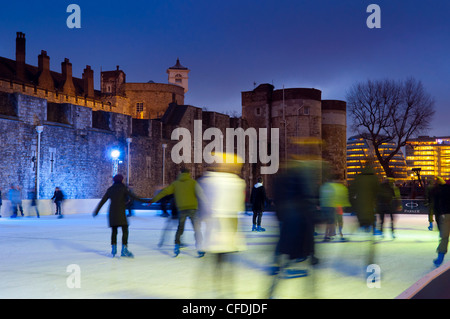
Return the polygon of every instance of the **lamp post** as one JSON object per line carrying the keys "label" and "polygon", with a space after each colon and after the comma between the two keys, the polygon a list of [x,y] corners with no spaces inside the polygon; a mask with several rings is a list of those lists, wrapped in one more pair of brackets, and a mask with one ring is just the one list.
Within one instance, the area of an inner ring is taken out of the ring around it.
{"label": "lamp post", "polygon": [[162,182],[164,188],[165,185],[165,150],[167,146],[167,144],[162,144],[163,152],[162,173]]}
{"label": "lamp post", "polygon": [[112,151],[111,152],[111,156],[113,160],[113,178],[118,172],[118,168],[120,152],[118,150],[114,150]]}
{"label": "lamp post", "polygon": [[128,138],[126,139],[127,145],[127,186],[129,186],[130,178],[130,164],[131,160],[130,155],[130,145],[132,141],[132,138]]}
{"label": "lamp post", "polygon": [[40,173],[39,175],[40,169],[40,150],[41,134],[43,131],[43,126],[36,126],[36,132],[38,133],[37,150],[36,169],[36,199],[39,199],[39,188],[40,182],[39,184],[39,179]]}

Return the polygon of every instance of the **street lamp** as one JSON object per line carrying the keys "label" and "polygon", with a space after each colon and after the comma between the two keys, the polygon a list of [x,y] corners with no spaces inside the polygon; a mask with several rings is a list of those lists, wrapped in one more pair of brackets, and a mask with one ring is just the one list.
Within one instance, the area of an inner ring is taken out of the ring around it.
{"label": "street lamp", "polygon": [[130,161],[131,163],[130,154],[130,145],[132,141],[132,138],[128,138],[126,139],[127,145],[127,186],[129,186],[130,178],[129,179],[130,173]]}
{"label": "street lamp", "polygon": [[113,178],[118,172],[118,167],[119,161],[120,151],[116,150],[112,150],[110,154],[113,160]]}
{"label": "street lamp", "polygon": [[40,173],[39,175],[40,167],[40,150],[41,134],[43,131],[43,126],[36,126],[36,131],[38,134],[37,152],[36,169],[36,199],[39,199],[39,179]]}

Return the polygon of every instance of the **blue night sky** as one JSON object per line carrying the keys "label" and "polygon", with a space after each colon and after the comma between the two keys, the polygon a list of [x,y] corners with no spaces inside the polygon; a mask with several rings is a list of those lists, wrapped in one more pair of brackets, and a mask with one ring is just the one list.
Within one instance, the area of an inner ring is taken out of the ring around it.
{"label": "blue night sky", "polygon": [[[127,82],[167,82],[166,68],[174,65],[178,56],[182,64],[190,69],[189,89],[184,103],[220,112],[241,111],[241,91],[253,90],[255,83],[273,83],[277,89],[284,87],[312,87],[322,90],[322,99],[345,99],[346,90],[357,81],[387,78],[401,80],[411,76],[422,81],[426,89],[435,98],[437,111],[429,135],[450,136],[448,102],[450,98],[450,1],[356,0],[234,0],[218,1],[214,0],[114,1],[57,0],[51,1],[10,1],[3,3],[0,13],[0,56],[15,59],[15,32],[20,31],[26,33],[27,49],[26,63],[37,66],[37,55],[45,49],[50,57],[51,69],[60,72],[63,59],[68,57],[73,65],[73,75],[80,78],[86,63],[94,69],[95,87],[99,90],[100,70],[114,70],[118,64],[127,76]],[[70,29],[66,26],[67,6],[73,2],[81,7],[81,29]],[[381,29],[370,29],[366,26],[367,6],[373,2],[381,7]]]}

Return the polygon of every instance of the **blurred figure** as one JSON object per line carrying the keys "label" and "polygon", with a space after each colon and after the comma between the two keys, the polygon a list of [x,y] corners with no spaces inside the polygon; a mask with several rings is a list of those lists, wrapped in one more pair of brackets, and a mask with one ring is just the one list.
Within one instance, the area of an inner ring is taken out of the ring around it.
{"label": "blurred figure", "polygon": [[[318,264],[318,260],[315,256],[314,241],[314,236],[315,216],[317,212],[319,194],[316,179],[320,174],[321,161],[292,161],[287,164],[287,167],[280,170],[276,177],[274,187],[274,198],[276,214],[280,224],[280,229],[279,240],[277,244],[274,259],[274,266],[271,273],[275,275],[271,286],[269,290],[269,297],[272,297],[280,277],[292,261],[302,261],[310,257],[312,265]],[[297,275],[301,274],[306,275],[305,270],[298,270]]]}
{"label": "blurred figure", "polygon": [[434,198],[436,211],[434,211],[439,228],[440,238],[440,242],[437,248],[438,258],[432,261],[436,267],[439,267],[442,263],[447,252],[448,246],[449,235],[450,227],[450,179],[444,184],[439,184]]}
{"label": "blurred figure", "polygon": [[30,212],[31,214],[31,209],[32,211],[33,207],[36,213],[37,218],[41,218],[40,217],[37,205],[37,195],[36,190],[34,187],[29,193],[29,199],[31,200],[30,207],[31,205]]}
{"label": "blurred figure", "polygon": [[111,238],[111,243],[112,249],[111,253],[114,258],[117,252],[117,239],[118,227],[121,227],[122,231],[122,245],[121,256],[133,258],[134,256],[128,249],[128,235],[129,237],[128,223],[126,213],[126,204],[128,197],[147,203],[151,201],[139,197],[133,193],[122,183],[123,179],[122,175],[118,174],[113,177],[114,184],[108,188],[106,192],[94,211],[92,216],[96,217],[102,207],[109,198],[110,201],[109,214],[109,225],[112,229]]}
{"label": "blurred figure", "polygon": [[377,211],[380,217],[380,224],[379,229],[382,236],[384,236],[383,231],[384,219],[386,214],[390,216],[391,224],[391,230],[392,238],[395,238],[394,229],[394,214],[402,209],[401,203],[400,190],[396,187],[394,178],[385,178],[385,180],[381,183],[377,197]]}
{"label": "blurred figure", "polygon": [[8,193],[8,199],[9,199],[11,203],[12,213],[11,218],[16,218],[18,213],[19,210],[22,216],[24,216],[23,212],[22,201],[22,197],[21,192],[19,186],[12,184],[10,189]]}
{"label": "blurred figure", "polygon": [[[162,247],[164,243],[168,233],[172,228],[172,226],[177,224],[178,218],[178,213],[173,194],[168,196],[164,197],[165,200],[165,198],[169,198],[169,203],[171,210],[171,211],[170,215],[167,211],[167,207],[165,207],[165,212],[167,216],[162,215],[162,217],[167,217],[165,225],[161,235],[160,242],[158,243],[158,247]],[[180,243],[181,247],[183,246],[183,243]]]}
{"label": "blurred figure", "polygon": [[265,206],[269,204],[269,200],[266,195],[265,189],[263,185],[263,181],[261,177],[258,177],[257,182],[253,187],[251,192],[250,201],[252,205],[253,215],[253,222],[252,231],[265,231],[265,228],[262,228],[261,225],[262,217]]}
{"label": "blurred figure", "polygon": [[55,215],[58,215],[58,218],[63,218],[62,210],[61,206],[64,199],[64,195],[60,188],[56,186],[53,197],[50,199],[54,200],[55,206],[56,206],[56,210]]}
{"label": "blurred figure", "polygon": [[241,173],[242,161],[238,156],[231,154],[215,153],[216,162],[210,171],[206,172],[199,182],[201,188],[204,192],[204,196],[201,202],[202,219],[206,226],[205,235],[202,247],[214,261],[214,280],[216,289],[221,293],[225,283],[232,288],[233,284],[233,275],[231,261],[232,254],[241,251],[245,249],[245,241],[239,232],[239,225],[238,216],[239,212],[245,211],[245,181],[237,175]]}
{"label": "blurred figure", "polygon": [[[133,198],[132,198],[128,196],[127,198],[126,207],[127,212],[128,210],[127,217],[132,217],[133,215],[133,206],[134,202]],[[133,185],[129,184],[131,185],[128,185],[128,190],[129,188],[130,192],[134,192],[133,191],[131,187]]]}
{"label": "blurred figure", "polygon": [[[427,187],[426,192],[426,197],[428,208],[429,213],[428,216],[428,221],[429,223],[428,230],[432,231],[433,229],[434,216],[436,215],[436,206],[435,199],[437,190],[438,192],[439,185],[441,185],[445,184],[445,182],[441,177],[437,176],[435,176],[432,183]],[[436,223],[439,230],[439,224],[437,218],[436,219]]]}
{"label": "blurred figure", "polygon": [[175,257],[180,254],[181,236],[183,235],[186,219],[189,217],[193,226],[197,249],[198,249],[198,256],[201,257],[205,254],[199,248],[202,238],[197,217],[198,203],[198,197],[201,196],[201,192],[195,180],[191,178],[189,170],[187,168],[183,168],[175,181],[161,191],[152,199],[150,203],[156,202],[168,195],[174,194],[175,201],[179,215],[179,221],[177,231],[175,237],[175,242],[174,253]]}
{"label": "blurred figure", "polygon": [[320,207],[326,220],[326,227],[324,241],[330,241],[336,234],[336,225],[338,225],[340,240],[343,241],[347,240],[343,236],[343,209],[350,206],[348,191],[347,187],[338,181],[337,176],[333,176],[331,180],[323,184],[320,189]]}
{"label": "blurred figure", "polygon": [[367,260],[368,265],[369,265],[374,263],[375,247],[374,237],[375,233],[375,216],[377,200],[377,196],[379,189],[379,182],[374,170],[369,162],[362,170],[362,172],[355,177],[354,181],[350,184],[349,191],[349,196],[353,211],[356,213],[359,224],[366,232],[372,232]]}
{"label": "blurred figure", "polygon": [[0,217],[1,219],[1,215],[2,201],[2,190],[0,186]]}

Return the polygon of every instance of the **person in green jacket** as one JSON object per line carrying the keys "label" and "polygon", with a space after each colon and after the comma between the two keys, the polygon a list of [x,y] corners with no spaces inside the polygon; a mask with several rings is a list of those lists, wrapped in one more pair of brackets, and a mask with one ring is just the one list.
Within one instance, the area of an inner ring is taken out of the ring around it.
{"label": "person in green jacket", "polygon": [[[186,219],[189,217],[193,226],[196,243],[196,247],[199,248],[202,238],[197,215],[198,205],[198,199],[201,195],[202,191],[195,180],[191,178],[189,170],[187,168],[183,168],[177,179],[155,196],[151,201],[151,203],[157,202],[164,197],[169,195],[174,194],[175,204],[179,213],[179,222],[175,237],[175,243],[174,254],[176,258],[180,252],[181,236],[183,235]],[[204,257],[204,252],[202,251],[198,251],[199,257]]]}

